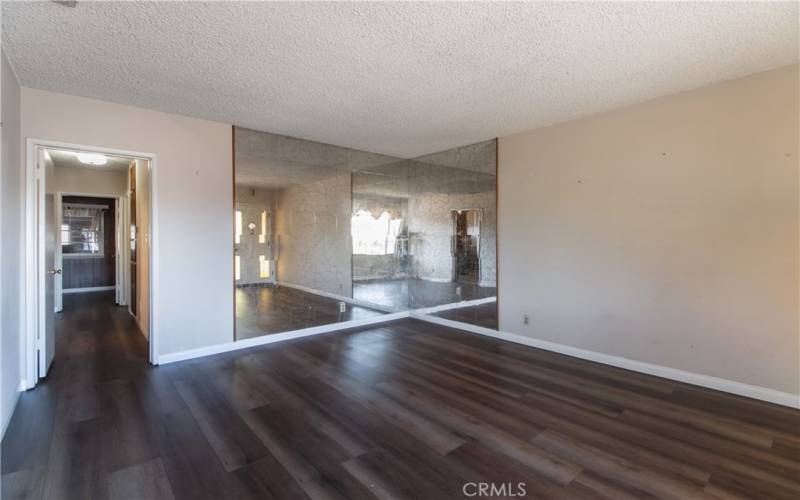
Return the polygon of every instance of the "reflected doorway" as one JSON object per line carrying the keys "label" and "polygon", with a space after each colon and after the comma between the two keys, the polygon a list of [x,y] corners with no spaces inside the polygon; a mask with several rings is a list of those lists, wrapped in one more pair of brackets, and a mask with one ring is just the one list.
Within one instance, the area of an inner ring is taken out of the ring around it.
{"label": "reflected doorway", "polygon": [[453,281],[459,283],[479,284],[481,280],[480,251],[480,229],[482,218],[482,209],[452,209],[451,214],[453,232],[452,237],[452,247]]}

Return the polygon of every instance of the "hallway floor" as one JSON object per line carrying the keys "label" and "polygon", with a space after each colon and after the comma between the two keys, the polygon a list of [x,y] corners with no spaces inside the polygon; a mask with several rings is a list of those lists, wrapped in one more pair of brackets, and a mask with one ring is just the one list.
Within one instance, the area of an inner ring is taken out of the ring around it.
{"label": "hallway floor", "polygon": [[146,344],[127,313],[99,294],[70,297],[57,325],[57,352],[49,379],[22,396],[2,444],[2,498],[95,499],[114,498],[161,499],[462,498],[465,485],[480,482],[523,485],[527,498],[797,498],[800,494],[800,411],[648,376],[409,319],[371,327],[311,337],[152,368],[145,360]]}

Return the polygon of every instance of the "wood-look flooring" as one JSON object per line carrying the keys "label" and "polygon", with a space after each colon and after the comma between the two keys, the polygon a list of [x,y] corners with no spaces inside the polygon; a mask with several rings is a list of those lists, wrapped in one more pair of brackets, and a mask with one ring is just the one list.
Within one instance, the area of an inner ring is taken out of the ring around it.
{"label": "wood-look flooring", "polygon": [[431,307],[463,301],[493,297],[497,295],[496,287],[479,286],[475,284],[455,282],[437,282],[414,278],[402,279],[354,281],[352,291],[354,299],[399,311]]}
{"label": "wood-look flooring", "polygon": [[340,311],[340,301],[332,298],[284,286],[268,285],[237,287],[235,291],[236,319],[236,336],[237,340],[311,327],[382,316],[384,312],[378,310],[346,303],[344,312]]}
{"label": "wood-look flooring", "polygon": [[125,311],[110,304],[110,296],[65,296],[65,310],[59,319],[57,356],[48,380],[22,396],[2,444],[2,497],[67,499],[382,498],[436,499],[463,498],[466,483],[491,483],[515,494],[524,482],[525,498],[800,498],[800,412],[559,355],[410,319],[368,328],[312,337],[153,368],[145,364],[145,344]]}
{"label": "wood-look flooring", "polygon": [[451,309],[431,314],[434,316],[491,329],[498,329],[498,310],[497,301],[493,302]]}

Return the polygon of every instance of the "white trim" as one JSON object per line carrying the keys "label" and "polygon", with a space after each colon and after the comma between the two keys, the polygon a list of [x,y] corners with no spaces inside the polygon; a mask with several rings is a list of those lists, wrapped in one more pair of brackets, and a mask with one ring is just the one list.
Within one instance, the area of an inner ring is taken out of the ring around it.
{"label": "white trim", "polygon": [[[149,334],[150,360],[151,364],[158,364],[158,331],[155,327],[158,310],[157,296],[159,260],[156,249],[157,235],[157,160],[157,154],[70,143],[32,138],[26,138],[25,163],[24,219],[25,241],[23,253],[25,257],[23,290],[24,318],[22,361],[25,377],[26,389],[32,389],[38,382],[36,357],[37,321],[37,297],[40,287],[40,278],[37,266],[37,236],[38,222],[36,216],[37,199],[35,195],[36,177],[36,148],[50,148],[93,152],[136,159],[148,160],[150,168],[150,282],[150,330]],[[112,195],[108,197],[119,197]]]}
{"label": "white trim", "polygon": [[159,352],[158,348],[160,337],[157,333],[158,302],[159,284],[158,286],[159,272],[158,229],[158,185],[157,181],[158,177],[157,159],[156,155],[151,155],[148,165],[149,169],[149,191],[148,195],[150,236],[147,247],[150,271],[149,284],[149,312],[148,339],[150,362],[154,365],[159,365]]}
{"label": "white trim", "polygon": [[81,293],[88,292],[111,291],[115,291],[117,286],[113,285],[111,286],[85,287],[73,288],[63,289],[62,293],[65,294]]}
{"label": "white trim", "polygon": [[[88,192],[62,191],[57,192],[63,196],[86,197],[91,198],[118,199],[124,196],[124,194],[112,194],[108,193]],[[105,205],[95,205],[101,207],[108,207]],[[84,204],[88,206],[91,204]]]}
{"label": "white trim", "polygon": [[452,278],[442,278],[423,276],[419,276],[414,279],[418,279],[424,281],[439,283],[451,283],[453,282]]}
{"label": "white trim", "polygon": [[497,296],[489,297],[478,299],[467,300],[424,308],[414,309],[413,311],[417,314],[432,314],[453,309],[457,309],[479,305],[489,303],[497,302]]}
{"label": "white trim", "polygon": [[380,311],[390,313],[398,312],[397,310],[389,307],[376,304],[336,294],[318,290],[308,287],[287,282],[279,281],[274,282],[279,286],[283,286],[303,291],[309,293],[326,297],[342,301],[354,305]]}
{"label": "white trim", "polygon": [[769,402],[784,406],[800,409],[800,395],[780,391],[735,381],[620,357],[537,339],[521,335],[486,328],[419,313],[412,311],[410,316],[416,319],[520,344],[617,367],[711,389]]}
{"label": "white trim", "polygon": [[[46,310],[46,291],[47,275],[49,271],[46,267],[46,223],[47,177],[48,161],[52,167],[52,160],[46,160],[39,166],[39,152],[44,158],[44,148],[34,147],[34,161],[36,165],[34,182],[36,195],[34,203],[36,205],[34,222],[36,229],[36,243],[35,247],[36,261],[35,271],[36,293],[34,301],[36,309],[36,318],[34,344],[37,351],[35,361],[37,365],[37,379],[46,376],[50,364],[46,363],[48,355],[46,350],[47,342],[47,315],[53,313]],[[53,352],[50,361],[54,356]]]}
{"label": "white trim", "polygon": [[63,198],[61,192],[56,192],[54,205],[56,232],[58,236],[55,243],[54,268],[61,271],[54,275],[54,296],[55,312],[59,312],[63,311],[63,257],[62,242],[63,212]]}
{"label": "white trim", "polygon": [[124,268],[125,264],[122,248],[122,239],[121,235],[123,229],[121,209],[123,197],[115,198],[115,215],[114,226],[115,230],[114,234],[115,248],[115,303],[118,305],[123,305],[122,291],[124,286],[122,272]]}
{"label": "white trim", "polygon": [[388,322],[409,317],[409,312],[403,311],[365,319],[312,327],[303,329],[265,335],[257,337],[199,348],[167,354],[159,356],[159,364],[164,364],[193,359],[206,356],[254,347],[279,342],[326,333],[339,331]]}

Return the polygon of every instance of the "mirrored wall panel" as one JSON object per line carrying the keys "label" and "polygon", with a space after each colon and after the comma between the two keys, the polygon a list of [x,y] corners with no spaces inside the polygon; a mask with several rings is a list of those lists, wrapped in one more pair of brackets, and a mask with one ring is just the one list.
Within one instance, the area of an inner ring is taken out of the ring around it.
{"label": "mirrored wall panel", "polygon": [[234,128],[235,175],[234,248],[236,340],[383,315],[386,309],[354,301],[352,294],[352,257],[351,236],[352,198],[351,173],[356,170],[379,168],[383,165],[398,162],[395,158],[288,137],[240,128]]}
{"label": "mirrored wall panel", "polygon": [[379,317],[387,313],[414,309],[421,313],[491,328],[497,328],[496,277],[496,140],[489,141],[413,159],[404,159],[235,127],[234,283],[237,340],[330,324]]}
{"label": "mirrored wall panel", "polygon": [[489,328],[497,328],[496,266],[496,185],[497,147],[495,139],[430,155],[353,173],[353,298],[396,310],[407,309]]}

